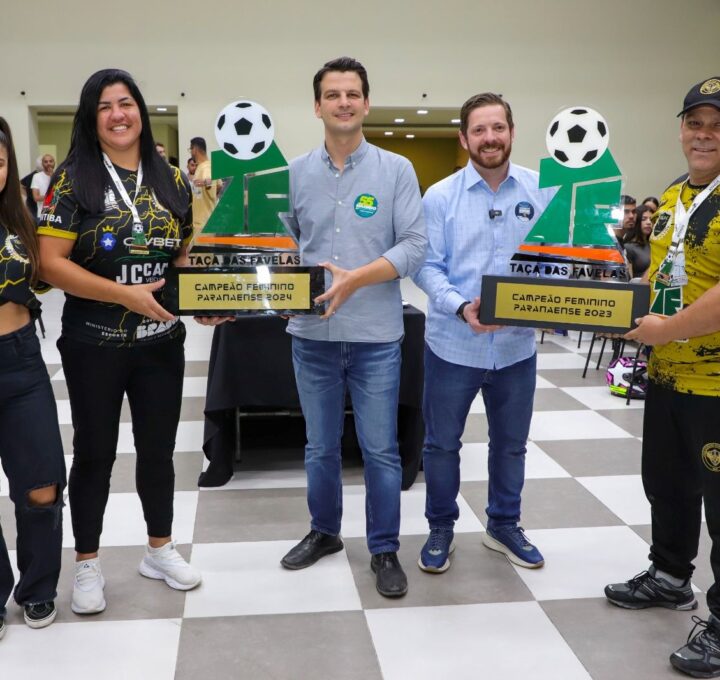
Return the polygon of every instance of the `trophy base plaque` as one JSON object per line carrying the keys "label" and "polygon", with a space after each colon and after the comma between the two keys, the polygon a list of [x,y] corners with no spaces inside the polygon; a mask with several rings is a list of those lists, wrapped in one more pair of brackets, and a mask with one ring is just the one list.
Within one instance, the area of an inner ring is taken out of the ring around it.
{"label": "trophy base plaque", "polygon": [[313,300],[324,292],[324,278],[325,270],[321,267],[309,267],[257,264],[252,266],[244,265],[169,268],[166,275],[166,284],[163,290],[164,306],[172,313],[178,315],[209,316],[231,316],[256,314],[275,315],[322,314],[325,306],[315,304]]}
{"label": "trophy base plaque", "polygon": [[520,276],[487,276],[482,277],[482,291],[480,313],[480,323],[492,324],[537,327],[545,329],[563,329],[624,334],[636,326],[635,319],[648,314],[649,306],[650,288],[647,284],[624,283],[606,283],[598,281],[583,281],[563,279],[531,278]]}

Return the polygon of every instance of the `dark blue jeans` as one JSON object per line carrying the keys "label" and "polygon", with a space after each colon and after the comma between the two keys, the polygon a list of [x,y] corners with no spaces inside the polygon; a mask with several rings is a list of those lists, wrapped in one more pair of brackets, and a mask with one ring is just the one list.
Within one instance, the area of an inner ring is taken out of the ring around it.
{"label": "dark blue jeans", "polygon": [[[61,563],[62,533],[62,495],[66,482],[63,452],[54,397],[33,324],[29,324],[18,331],[0,336],[0,459],[9,483],[9,493],[15,507],[17,562],[20,578],[13,595],[19,605],[49,601],[55,598]],[[5,542],[0,529],[0,616],[5,616],[5,606],[14,585],[14,579]],[[51,485],[57,485],[57,501],[51,506],[31,506],[27,494],[32,490]]]}
{"label": "dark blue jeans", "polygon": [[402,471],[397,439],[397,421],[401,355],[399,342],[377,343],[317,341],[293,337],[293,360],[297,385],[306,426],[307,444],[305,454],[305,464],[308,481],[308,501],[312,529],[331,535],[340,534],[342,513],[342,485],[341,440],[343,429],[346,388],[351,397],[357,434],[363,457],[366,492],[366,527],[368,547],[371,553],[393,552],[399,549],[400,501]]}
{"label": "dark blue jeans", "polygon": [[536,355],[499,370],[473,368],[450,363],[436,356],[426,344],[425,353],[425,383],[423,405],[426,434],[423,452],[423,460],[426,483],[426,514],[430,528],[452,527],[459,516],[457,497],[460,486],[460,452],[462,436],[471,404],[480,390],[485,404],[489,435],[487,527],[491,529],[516,525],[520,518],[521,494],[524,483],[526,445],[531,420],[536,379]]}

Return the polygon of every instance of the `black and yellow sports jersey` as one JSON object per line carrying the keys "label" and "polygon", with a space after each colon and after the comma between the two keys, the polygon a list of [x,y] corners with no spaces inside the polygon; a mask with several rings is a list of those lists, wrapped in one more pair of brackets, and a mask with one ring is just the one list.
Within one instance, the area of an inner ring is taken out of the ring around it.
{"label": "black and yellow sports jersey", "polygon": [[31,273],[29,260],[25,249],[19,237],[10,233],[4,226],[0,224],[0,304],[11,302],[27,307],[35,315],[39,312],[40,304],[30,287],[29,282]]}
{"label": "black and yellow sports jersey", "polygon": [[[720,396],[720,332],[690,339],[686,342],[673,342],[653,348],[649,364],[649,375],[659,385],[675,391],[710,396]],[[683,288],[683,305],[688,306],[720,281],[720,187],[700,205],[691,217],[684,240],[685,264],[688,282]],[[683,205],[688,209],[694,198],[705,187],[695,187],[679,181],[667,189],[661,199],[661,203],[655,218],[653,232],[650,237],[651,251],[650,282],[653,299],[655,294],[653,283],[659,266],[667,254],[673,237],[676,200],[680,191]]]}
{"label": "black and yellow sports jersey", "polygon": [[[68,239],[74,242],[70,260],[95,274],[127,285],[151,283],[161,279],[170,263],[192,236],[191,191],[178,168],[173,169],[178,190],[187,196],[188,211],[182,223],[158,201],[154,192],[142,184],[135,203],[144,228],[149,252],[141,255],[131,254],[133,218],[129,208],[117,194],[107,171],[103,168],[107,178],[103,212],[90,215],[82,210],[74,196],[72,172],[66,167],[58,175],[48,194],[37,234]],[[175,335],[182,328],[178,321],[158,322],[128,310],[120,305],[85,299],[67,293],[62,319],[62,333],[68,337],[95,344],[119,346],[158,341]],[[116,170],[129,196],[135,196],[137,174],[116,166]]]}

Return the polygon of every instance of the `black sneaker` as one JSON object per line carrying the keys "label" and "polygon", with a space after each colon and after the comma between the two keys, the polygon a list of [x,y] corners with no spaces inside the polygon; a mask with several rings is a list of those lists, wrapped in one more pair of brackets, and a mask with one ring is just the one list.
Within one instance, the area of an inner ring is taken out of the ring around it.
{"label": "black sneaker", "polygon": [[[720,621],[711,615],[707,622],[693,615],[692,619],[695,625],[691,631],[686,644],[670,656],[670,663],[674,668],[691,676],[699,678],[709,678],[720,677]],[[699,631],[695,633],[699,626]]]}
{"label": "black sneaker", "polygon": [[50,625],[55,619],[57,612],[53,601],[34,604],[29,604],[24,606],[24,618],[25,622],[30,628],[39,629]]}
{"label": "black sneaker", "polygon": [[656,577],[656,568],[652,564],[648,571],[644,571],[626,582],[607,585],[604,591],[607,598],[611,603],[624,608],[633,609],[642,609],[650,607],[662,607],[670,609],[686,611],[696,609],[698,605],[688,578],[681,586],[675,586],[662,578]]}
{"label": "black sneaker", "polygon": [[4,622],[4,617],[0,617],[0,639],[2,639],[6,631],[5,620]]}

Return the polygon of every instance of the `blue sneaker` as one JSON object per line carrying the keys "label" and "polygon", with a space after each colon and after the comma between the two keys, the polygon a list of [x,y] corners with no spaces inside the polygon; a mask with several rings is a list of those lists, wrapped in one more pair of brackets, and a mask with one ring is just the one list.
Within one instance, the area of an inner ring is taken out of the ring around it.
{"label": "blue sneaker", "polygon": [[453,540],[454,538],[454,531],[450,528],[432,528],[430,532],[429,536],[421,551],[418,565],[421,570],[431,573],[444,573],[450,566],[449,554],[453,552],[455,548]]}
{"label": "blue sneaker", "polygon": [[538,568],[544,566],[544,558],[537,548],[529,542],[524,533],[522,527],[515,526],[492,529],[488,528],[482,536],[483,545],[491,549],[505,554],[509,561],[517,565],[528,568]]}

